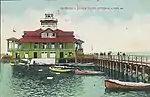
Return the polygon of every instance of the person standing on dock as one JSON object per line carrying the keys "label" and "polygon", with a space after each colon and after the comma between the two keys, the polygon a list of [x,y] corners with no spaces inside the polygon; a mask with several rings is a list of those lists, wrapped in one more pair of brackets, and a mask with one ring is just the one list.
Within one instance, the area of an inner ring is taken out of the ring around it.
{"label": "person standing on dock", "polygon": [[106,54],[104,51],[103,55],[105,56]]}
{"label": "person standing on dock", "polygon": [[120,52],[118,52],[117,55],[120,56]]}
{"label": "person standing on dock", "polygon": [[124,53],[121,55],[125,56],[127,54]]}
{"label": "person standing on dock", "polygon": [[108,54],[108,58],[112,59],[112,51],[109,51]]}

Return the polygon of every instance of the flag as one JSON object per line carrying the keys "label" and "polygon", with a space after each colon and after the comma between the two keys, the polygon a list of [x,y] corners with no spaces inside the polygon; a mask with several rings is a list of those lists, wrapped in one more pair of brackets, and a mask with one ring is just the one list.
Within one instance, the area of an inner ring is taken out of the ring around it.
{"label": "flag", "polygon": [[15,28],[14,30],[13,28],[13,32],[16,32]]}

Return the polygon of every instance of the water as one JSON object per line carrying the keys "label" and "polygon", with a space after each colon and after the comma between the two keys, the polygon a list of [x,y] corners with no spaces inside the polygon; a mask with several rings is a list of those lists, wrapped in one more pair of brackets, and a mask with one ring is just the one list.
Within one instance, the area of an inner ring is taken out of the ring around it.
{"label": "water", "polygon": [[[57,74],[51,73],[47,71],[46,67],[44,68],[39,67],[29,68],[21,66],[22,67],[13,67],[6,63],[5,64],[1,64],[0,69],[0,97],[150,97],[150,93],[145,91],[114,91],[106,90],[104,84],[105,76],[89,76],[70,74]],[[48,76],[51,79],[47,79]]]}

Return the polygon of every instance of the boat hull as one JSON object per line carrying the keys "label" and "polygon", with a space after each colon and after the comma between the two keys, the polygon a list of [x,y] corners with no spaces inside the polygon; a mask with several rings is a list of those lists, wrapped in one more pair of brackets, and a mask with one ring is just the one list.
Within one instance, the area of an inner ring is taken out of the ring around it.
{"label": "boat hull", "polygon": [[73,72],[71,71],[73,70],[69,69],[57,68],[49,67],[50,70],[54,72],[64,73]]}
{"label": "boat hull", "polygon": [[75,70],[75,74],[80,75],[103,75],[105,73],[101,72],[91,71],[83,70],[79,71],[81,70]]}
{"label": "boat hull", "polygon": [[105,87],[108,89],[113,89],[126,90],[149,90],[150,89],[150,85],[144,86],[132,86],[124,85],[110,81],[111,80],[105,80]]}

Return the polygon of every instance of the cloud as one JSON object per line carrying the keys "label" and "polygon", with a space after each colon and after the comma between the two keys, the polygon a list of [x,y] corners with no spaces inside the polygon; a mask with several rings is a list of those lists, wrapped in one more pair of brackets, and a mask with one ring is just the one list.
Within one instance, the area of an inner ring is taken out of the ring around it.
{"label": "cloud", "polygon": [[[94,52],[98,52],[110,50],[117,51],[124,51],[126,52],[131,51],[129,52],[136,51],[150,51],[150,44],[149,46],[150,40],[149,38],[150,34],[150,14],[141,15],[139,14],[135,14],[131,20],[114,19],[112,22],[105,21],[107,20],[103,19],[105,18],[92,16],[80,17],[76,14],[73,15],[68,13],[69,14],[56,14],[56,18],[57,17],[59,21],[58,26],[60,29],[67,30],[74,30],[75,34],[77,34],[81,39],[85,41],[84,45],[84,49],[85,53],[87,53],[91,52],[92,48],[91,46],[93,46],[93,48]],[[3,14],[1,19],[5,21],[1,21],[2,31],[2,52],[6,52],[6,39],[10,37],[15,37],[20,38],[23,33],[24,30],[35,30],[39,28],[40,24],[39,19],[43,17],[45,12],[51,11],[49,9],[39,10],[34,10],[28,9],[21,15],[17,15]],[[13,33],[13,31],[12,33],[13,27],[17,32]],[[52,10],[51,10],[53,12],[57,12]],[[81,12],[80,15],[82,15]]]}

